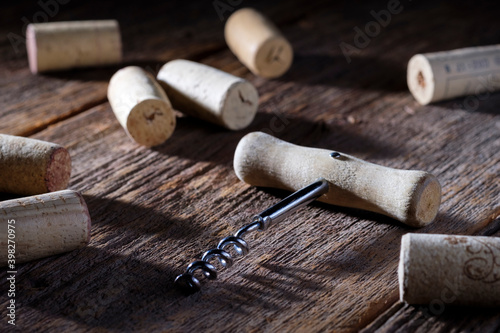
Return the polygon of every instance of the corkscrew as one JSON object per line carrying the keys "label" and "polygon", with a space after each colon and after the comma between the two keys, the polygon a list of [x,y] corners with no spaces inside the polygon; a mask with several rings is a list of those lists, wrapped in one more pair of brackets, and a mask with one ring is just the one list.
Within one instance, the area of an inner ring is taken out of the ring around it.
{"label": "corkscrew", "polygon": [[239,229],[233,236],[229,236],[221,240],[216,247],[205,252],[200,260],[194,261],[188,265],[186,271],[182,274],[176,277],[175,284],[186,293],[193,293],[201,289],[201,284],[199,280],[194,274],[197,270],[202,270],[202,276],[210,280],[217,279],[217,269],[211,262],[216,258],[223,269],[229,269],[233,264],[233,255],[227,249],[232,246],[237,257],[248,255],[249,247],[243,236],[255,231],[265,231],[272,225],[277,223],[283,220],[299,208],[308,204],[329,191],[329,187],[328,183],[325,179],[321,178],[319,180],[295,192],[275,205],[265,210],[261,213],[253,217],[252,222]]}
{"label": "corkscrew", "polygon": [[[223,269],[231,267],[233,263],[233,255],[229,252],[232,245],[236,257],[248,254],[248,245],[243,236],[251,232],[267,230],[270,226],[284,219],[296,209],[317,199],[329,204],[367,210],[388,216],[413,227],[421,227],[433,221],[437,214],[441,198],[441,187],[436,177],[426,171],[412,170],[400,170],[377,165],[340,152],[294,145],[261,132],[254,132],[248,134],[240,140],[235,152],[233,164],[237,177],[250,185],[298,190],[277,204],[255,216],[251,223],[238,230],[234,235],[222,239],[216,248],[206,251],[200,260],[192,262],[187,268],[185,273],[178,276],[175,281],[178,286],[188,292],[195,292],[201,288],[200,281],[193,274],[201,269],[201,276],[210,279],[217,279],[217,270],[211,262],[216,258]],[[303,188],[302,186],[311,182],[311,184]]]}

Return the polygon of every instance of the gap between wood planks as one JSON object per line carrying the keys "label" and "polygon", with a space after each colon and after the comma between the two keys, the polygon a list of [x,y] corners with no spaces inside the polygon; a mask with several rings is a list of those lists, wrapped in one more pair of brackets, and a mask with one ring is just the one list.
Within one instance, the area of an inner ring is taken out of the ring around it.
{"label": "gap between wood planks", "polygon": [[36,126],[18,134],[18,136],[23,136],[28,137],[36,134],[46,129],[51,126],[68,119],[78,115],[91,109],[106,102],[108,98],[100,98],[100,99],[83,104],[81,107],[71,110],[67,113],[54,118],[53,120],[49,121],[38,126]]}

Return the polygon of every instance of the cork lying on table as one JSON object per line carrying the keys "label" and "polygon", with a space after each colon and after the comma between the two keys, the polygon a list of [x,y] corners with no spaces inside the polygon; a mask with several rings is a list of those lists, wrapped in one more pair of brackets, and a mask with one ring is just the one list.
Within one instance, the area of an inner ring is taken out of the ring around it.
{"label": "cork lying on table", "polygon": [[248,126],[253,120],[257,112],[259,95],[257,91],[251,83],[243,79],[206,65],[186,60],[178,59],[166,63],[159,71],[157,78],[171,100],[175,109],[192,116],[200,118],[232,130],[239,130]]}
{"label": "cork lying on table", "polygon": [[276,78],[283,75],[291,66],[293,59],[293,50],[290,44],[272,22],[256,10],[249,8],[243,8],[233,13],[228,19],[225,26],[224,33],[226,42],[229,48],[244,65],[256,75],[268,78]]}
{"label": "cork lying on table", "polygon": [[330,186],[330,191],[317,200],[335,205],[362,209],[384,214],[411,226],[418,227],[423,226],[433,221],[438,211],[441,198],[441,188],[437,179],[428,172],[412,170],[399,170],[372,164],[349,155],[329,150],[303,147],[291,144],[260,132],[253,132],[243,137],[237,146],[234,158],[234,169],[239,179],[254,186],[273,187],[292,191],[296,191],[314,182],[319,178],[325,178]]}
{"label": "cork lying on table", "polygon": [[31,195],[66,189],[69,182],[71,171],[71,159],[67,150],[63,147],[57,144],[29,138],[0,134],[0,192],[12,193],[24,195]]}
{"label": "cork lying on table", "polygon": [[117,71],[110,80],[107,93],[109,102],[116,117],[129,136],[138,143],[147,147],[155,146],[164,143],[173,134],[176,124],[175,113],[169,99],[154,77],[139,67],[134,66],[130,66]]}
{"label": "cork lying on table", "polygon": [[[0,227],[2,231],[0,235],[0,246],[6,250],[0,252],[0,266],[7,265],[9,258],[8,248],[14,252],[15,263],[21,263],[73,250],[84,246],[90,241],[91,221],[85,201],[79,193],[71,190],[64,190],[45,194],[0,202]],[[14,238],[9,236],[12,232],[8,230],[13,230]],[[15,244],[7,241],[13,239]]]}
{"label": "cork lying on table", "polygon": [[408,63],[407,78],[407,83],[410,91],[419,103],[425,105],[430,103],[462,96],[472,96],[483,100],[487,94],[500,90],[500,45],[491,45],[493,46],[473,47],[441,52],[414,55]]}
{"label": "cork lying on table", "polygon": [[98,66],[120,63],[122,59],[122,49],[120,32],[118,22],[114,20],[98,20],[96,21],[77,21],[65,22],[33,23],[28,25],[26,35],[26,43],[30,69],[33,74],[44,72],[67,69],[79,67]]}
{"label": "cork lying on table", "polygon": [[399,278],[400,300],[412,304],[434,304],[438,306],[444,306],[448,304],[459,305],[500,306],[500,237],[462,236],[427,234],[406,234],[402,238],[399,268]]}

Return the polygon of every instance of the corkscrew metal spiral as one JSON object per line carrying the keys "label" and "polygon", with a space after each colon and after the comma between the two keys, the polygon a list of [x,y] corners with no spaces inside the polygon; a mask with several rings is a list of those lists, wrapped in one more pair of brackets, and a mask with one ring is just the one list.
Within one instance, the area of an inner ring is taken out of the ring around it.
{"label": "corkscrew metal spiral", "polygon": [[299,208],[308,204],[328,192],[329,188],[328,182],[324,179],[320,179],[315,182],[295,192],[278,203],[259,214],[253,217],[252,222],[238,230],[233,236],[229,236],[221,240],[216,248],[211,249],[205,252],[200,260],[194,261],[189,265],[184,273],[176,277],[175,283],[180,289],[186,293],[193,293],[201,289],[201,284],[199,279],[193,275],[197,270],[201,270],[204,277],[210,280],[217,279],[217,270],[214,265],[210,262],[216,258],[224,269],[230,268],[233,264],[233,256],[225,249],[232,246],[237,256],[243,256],[247,254],[249,250],[248,244],[242,237],[250,232],[267,230],[270,226],[283,220],[293,212]]}

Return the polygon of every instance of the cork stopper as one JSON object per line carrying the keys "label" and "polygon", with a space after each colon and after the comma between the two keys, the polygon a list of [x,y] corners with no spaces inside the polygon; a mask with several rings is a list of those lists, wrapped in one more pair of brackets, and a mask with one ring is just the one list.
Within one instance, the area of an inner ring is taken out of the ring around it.
{"label": "cork stopper", "polygon": [[51,22],[45,23],[32,23],[28,25],[26,32],[26,44],[30,71],[34,74],[45,72],[82,67],[99,66],[120,63],[122,59],[122,47],[119,26],[117,20],[94,20],[91,21]]}
{"label": "cork stopper", "polygon": [[169,99],[159,84],[158,84],[153,76],[137,66],[130,66],[119,70],[113,76],[110,81],[108,88],[108,99],[112,109],[120,123],[130,137],[139,144],[148,147],[155,146],[163,143],[172,135],[176,125],[176,121],[175,114]]}
{"label": "cork stopper", "polygon": [[[80,193],[70,190],[65,190],[0,202],[0,228],[7,231],[9,223],[15,230],[15,253],[16,263],[21,263],[78,249],[88,244],[91,236],[91,221],[87,206]],[[0,235],[0,246],[7,248],[8,241],[7,232]],[[6,265],[8,258],[7,251],[1,251],[0,256],[0,266]]]}
{"label": "cork stopper", "polygon": [[276,78],[283,75],[291,66],[293,59],[293,50],[290,44],[272,22],[259,12],[251,8],[243,8],[233,13],[228,19],[225,26],[224,34],[227,45],[240,61],[251,71],[256,75],[268,78]]}
{"label": "cork stopper", "polygon": [[401,243],[401,251],[398,272],[400,300],[412,304],[431,304],[441,307],[452,305],[500,306],[500,237],[465,236],[426,234],[409,234],[403,235]]}
{"label": "cork stopper", "polygon": [[206,65],[182,59],[178,59],[166,63],[159,71],[157,78],[168,95],[176,109],[191,116],[197,117],[232,130],[240,130],[250,125],[256,114],[259,102],[258,92],[252,84],[246,80]]}
{"label": "cork stopper", "polygon": [[462,96],[468,96],[473,99],[482,99],[481,94],[499,90],[500,86],[494,75],[500,71],[500,45],[489,45],[491,46],[472,47],[447,51],[413,55],[408,64],[407,77],[408,88],[417,101],[423,105]]}
{"label": "cork stopper", "polygon": [[0,192],[12,193],[24,195],[29,195],[38,194],[66,189],[70,180],[71,170],[71,160],[70,155],[66,148],[54,143],[33,139],[10,135],[0,134],[0,175]]}

